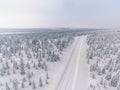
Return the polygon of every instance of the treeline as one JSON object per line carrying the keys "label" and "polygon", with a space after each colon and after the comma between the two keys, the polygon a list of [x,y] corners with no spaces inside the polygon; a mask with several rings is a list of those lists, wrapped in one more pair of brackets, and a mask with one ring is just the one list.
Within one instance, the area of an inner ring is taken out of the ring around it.
{"label": "treeline", "polygon": [[115,33],[111,32],[113,33],[95,33],[92,35],[88,36],[87,41],[87,42],[89,46],[87,56],[87,60],[88,58],[87,63],[89,64],[90,68],[90,74],[93,79],[94,80],[96,81],[96,85],[93,85],[91,82],[90,88],[93,88],[90,90],[98,90],[98,89],[102,90],[106,88],[114,87],[118,89],[116,90],[120,90],[120,33]]}

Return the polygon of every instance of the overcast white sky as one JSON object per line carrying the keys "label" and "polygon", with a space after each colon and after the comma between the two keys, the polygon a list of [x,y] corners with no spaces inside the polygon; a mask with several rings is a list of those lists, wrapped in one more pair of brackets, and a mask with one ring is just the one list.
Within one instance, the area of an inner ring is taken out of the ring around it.
{"label": "overcast white sky", "polygon": [[44,27],[48,28],[63,27],[68,27],[72,28],[76,27],[87,28],[119,28],[120,26],[120,0],[0,0],[0,28],[10,28],[8,27],[15,28],[39,28]]}

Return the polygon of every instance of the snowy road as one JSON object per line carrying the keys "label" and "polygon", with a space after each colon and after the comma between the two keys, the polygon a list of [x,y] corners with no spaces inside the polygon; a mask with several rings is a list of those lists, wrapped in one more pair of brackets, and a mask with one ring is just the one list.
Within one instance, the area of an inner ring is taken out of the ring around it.
{"label": "snowy road", "polygon": [[69,61],[67,65],[66,66],[65,70],[64,70],[62,75],[60,79],[56,88],[56,90],[87,90],[88,84],[88,78],[89,74],[88,71],[88,67],[86,63],[86,46],[87,48],[86,41],[86,36],[80,36],[82,37],[78,37],[77,40],[76,45],[75,43],[74,48],[72,52],[70,58],[69,56]]}

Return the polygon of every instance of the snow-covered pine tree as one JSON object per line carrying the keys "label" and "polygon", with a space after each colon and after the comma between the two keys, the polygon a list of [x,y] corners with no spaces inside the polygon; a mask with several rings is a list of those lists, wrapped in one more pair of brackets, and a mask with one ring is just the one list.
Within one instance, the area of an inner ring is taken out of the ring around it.
{"label": "snow-covered pine tree", "polygon": [[47,78],[45,83],[48,84],[48,81]]}
{"label": "snow-covered pine tree", "polygon": [[41,67],[41,56],[40,54],[38,61],[38,67]]}
{"label": "snow-covered pine tree", "polygon": [[24,65],[25,67],[23,60],[24,59],[20,59],[20,71],[21,75],[24,75],[25,74],[25,70],[24,67],[25,69]]}
{"label": "snow-covered pine tree", "polygon": [[26,82],[27,81],[25,77],[23,77],[23,81]]}
{"label": "snow-covered pine tree", "polygon": [[6,64],[6,68],[9,69],[9,66],[7,61],[4,63]]}
{"label": "snow-covered pine tree", "polygon": [[44,66],[44,70],[47,71],[48,71],[48,68],[46,64]]}
{"label": "snow-covered pine tree", "polygon": [[15,68],[13,66],[13,74],[17,73],[16,72]]}
{"label": "snow-covered pine tree", "polygon": [[18,83],[15,79],[13,82],[13,86],[14,90],[18,90]]}
{"label": "snow-covered pine tree", "polygon": [[6,83],[6,90],[10,90],[10,86],[9,88],[8,83]]}
{"label": "snow-covered pine tree", "polygon": [[41,77],[39,79],[39,87],[42,87],[43,85]]}
{"label": "snow-covered pine tree", "polygon": [[33,89],[36,89],[36,86],[34,80],[33,81],[32,86],[33,84]]}
{"label": "snow-covered pine tree", "polygon": [[47,71],[46,75],[46,79],[49,79],[49,76]]}
{"label": "snow-covered pine tree", "polygon": [[36,66],[34,62],[33,64],[33,68],[37,67]]}
{"label": "snow-covered pine tree", "polygon": [[29,84],[31,87],[32,84],[31,79],[29,79]]}
{"label": "snow-covered pine tree", "polygon": [[0,71],[1,76],[4,76],[5,72],[5,70],[2,64],[2,67]]}
{"label": "snow-covered pine tree", "polygon": [[22,80],[21,87],[21,88],[25,88],[24,80]]}
{"label": "snow-covered pine tree", "polygon": [[29,70],[31,68],[29,63],[27,62],[26,66]]}
{"label": "snow-covered pine tree", "polygon": [[7,71],[7,75],[10,75],[10,72],[8,68]]}

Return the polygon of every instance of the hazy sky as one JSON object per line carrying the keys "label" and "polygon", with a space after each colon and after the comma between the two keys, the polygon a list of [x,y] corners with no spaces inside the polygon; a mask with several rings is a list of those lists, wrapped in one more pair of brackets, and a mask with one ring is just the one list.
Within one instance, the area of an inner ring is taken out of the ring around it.
{"label": "hazy sky", "polygon": [[31,28],[48,27],[52,28],[57,27],[68,27],[73,28],[77,27],[86,28],[119,28],[120,26],[120,0],[0,0],[0,28],[3,27],[7,28],[11,27],[18,28]]}

